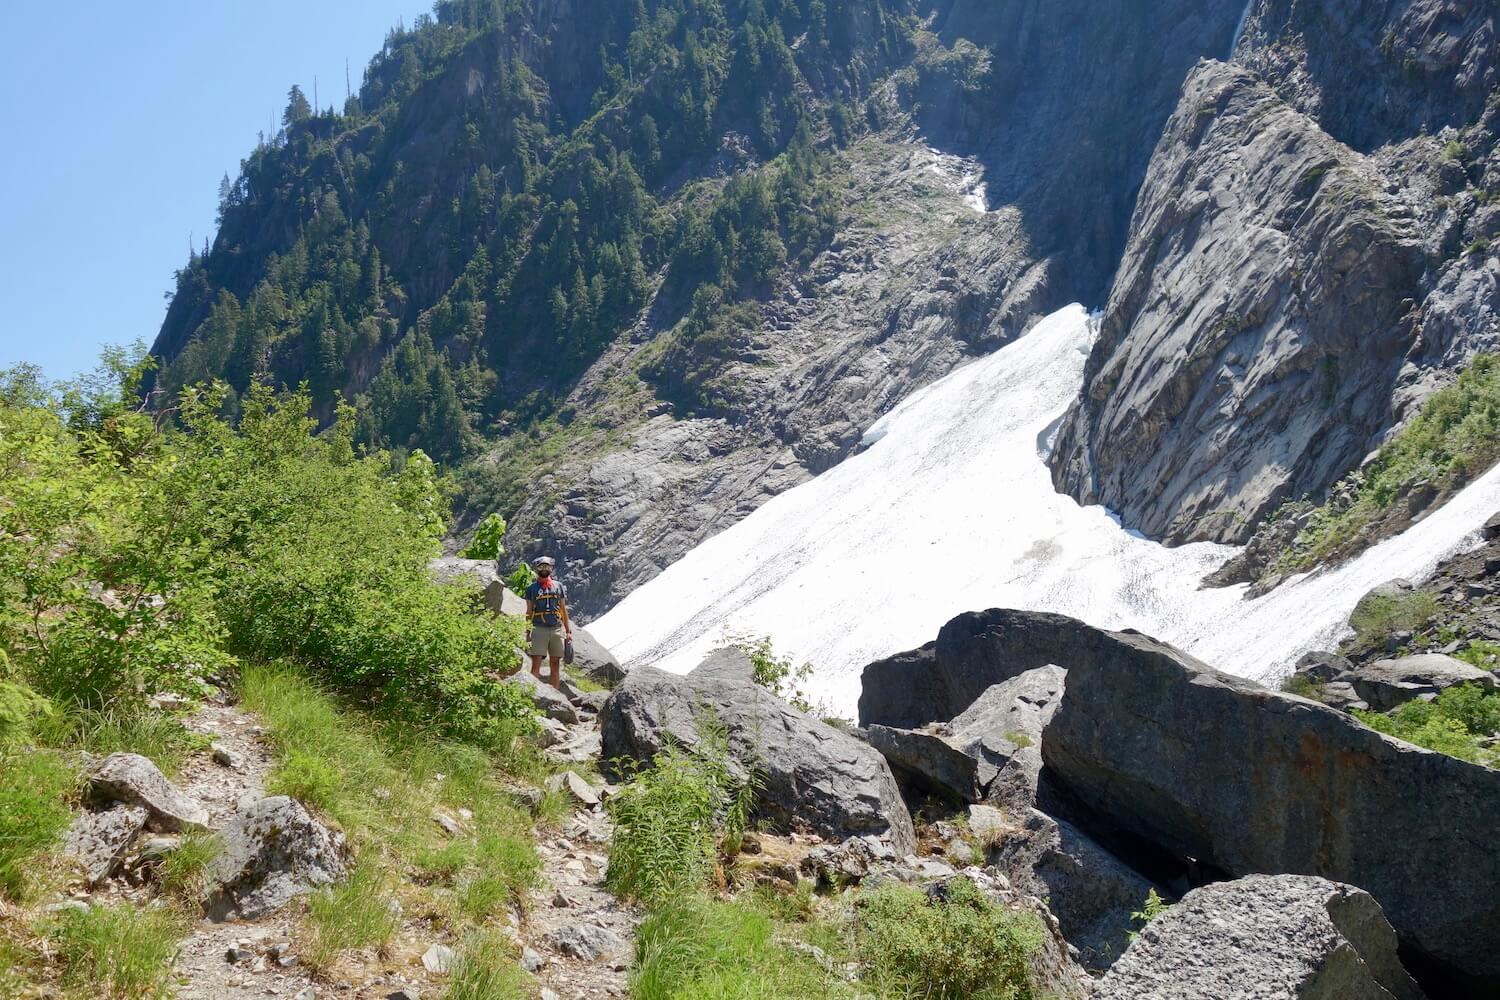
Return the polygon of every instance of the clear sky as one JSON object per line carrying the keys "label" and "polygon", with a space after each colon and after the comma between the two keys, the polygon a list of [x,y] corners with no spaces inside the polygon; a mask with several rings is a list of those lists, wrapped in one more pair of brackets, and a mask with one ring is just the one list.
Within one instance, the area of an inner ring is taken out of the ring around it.
{"label": "clear sky", "polygon": [[57,379],[93,366],[102,343],[152,342],[163,317],[174,270],[185,263],[189,246],[212,236],[220,178],[237,173],[240,160],[282,111],[289,86],[298,82],[312,99],[315,76],[322,106],[343,107],[346,57],[353,88],[358,89],[363,68],[394,24],[430,10],[430,0],[162,0],[139,5],[112,0],[8,5],[0,80],[8,124],[0,164],[0,368],[29,360]]}

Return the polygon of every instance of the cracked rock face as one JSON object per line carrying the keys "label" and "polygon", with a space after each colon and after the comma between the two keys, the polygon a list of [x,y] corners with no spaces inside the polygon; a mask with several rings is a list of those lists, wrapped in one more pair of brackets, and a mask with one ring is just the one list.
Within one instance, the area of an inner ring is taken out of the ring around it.
{"label": "cracked rock face", "polygon": [[1198,888],[1151,921],[1104,976],[1094,996],[1095,1000],[1138,1000],[1168,996],[1177,1000],[1246,1000],[1269,997],[1303,1000],[1422,1000],[1423,994],[1398,962],[1396,937],[1373,897],[1358,888],[1307,875],[1252,876]]}
{"label": "cracked rock face", "polygon": [[76,817],[69,829],[64,842],[64,852],[78,860],[83,867],[88,884],[92,888],[113,874],[119,867],[139,833],[145,828],[149,814],[145,808],[134,805],[119,804],[102,811],[83,813]]}
{"label": "cracked rock face", "polygon": [[350,853],[342,833],[332,830],[313,817],[304,806],[289,797],[275,796],[252,802],[235,813],[220,833],[224,849],[207,870],[211,889],[204,905],[210,920],[256,919],[278,909],[295,897],[332,884],[347,873]]}

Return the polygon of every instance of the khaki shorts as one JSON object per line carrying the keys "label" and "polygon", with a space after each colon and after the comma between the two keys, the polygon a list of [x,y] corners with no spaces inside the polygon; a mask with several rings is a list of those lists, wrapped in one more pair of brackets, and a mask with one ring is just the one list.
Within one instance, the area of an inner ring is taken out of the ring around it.
{"label": "khaki shorts", "polygon": [[532,637],[528,653],[532,656],[562,657],[564,650],[564,637],[562,627],[551,627],[537,626],[532,629]]}

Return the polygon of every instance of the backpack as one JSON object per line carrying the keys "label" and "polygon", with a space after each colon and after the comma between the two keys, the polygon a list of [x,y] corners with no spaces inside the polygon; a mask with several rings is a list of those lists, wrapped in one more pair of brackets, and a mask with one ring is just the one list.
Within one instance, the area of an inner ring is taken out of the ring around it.
{"label": "backpack", "polygon": [[527,588],[526,599],[532,603],[531,625],[549,628],[556,628],[562,625],[561,606],[565,599],[565,591],[562,585],[554,581],[552,585],[544,590],[539,579]]}

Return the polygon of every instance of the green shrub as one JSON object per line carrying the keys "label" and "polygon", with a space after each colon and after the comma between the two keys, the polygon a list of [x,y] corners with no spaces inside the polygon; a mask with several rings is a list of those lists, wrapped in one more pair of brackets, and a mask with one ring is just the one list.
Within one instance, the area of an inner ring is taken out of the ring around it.
{"label": "green shrub", "polygon": [[184,920],[166,908],[140,908],[123,902],[113,906],[96,905],[83,912],[68,912],[47,931],[56,954],[64,964],[63,983],[72,995],[93,1000],[163,1000],[173,994],[172,961],[187,927]]}
{"label": "green shrub", "polygon": [[1387,714],[1356,710],[1354,714],[1373,729],[1417,745],[1468,761],[1500,767],[1500,753],[1481,745],[1482,740],[1500,732],[1500,693],[1487,693],[1476,685],[1459,685],[1447,689],[1432,701],[1415,700],[1402,705]]}
{"label": "green shrub", "polygon": [[1028,959],[1041,943],[1042,927],[1036,918],[1026,914],[1013,914],[988,898],[969,880],[959,877],[948,882],[946,900],[933,900],[921,891],[904,885],[883,886],[863,896],[856,907],[856,947],[873,983],[886,992],[899,996],[917,996],[939,1000],[1030,1000],[1035,997]]}
{"label": "green shrub", "polygon": [[803,712],[812,713],[816,710],[800,686],[813,675],[814,668],[809,662],[795,667],[790,658],[776,656],[769,636],[731,635],[727,641],[728,646],[741,650],[752,662],[754,683],[768,690]]}
{"label": "green shrub", "polygon": [[1404,496],[1407,489],[1424,478],[1437,486],[1482,473],[1500,456],[1500,355],[1484,354],[1476,356],[1453,384],[1435,393],[1423,405],[1420,412],[1387,443],[1365,469],[1349,476],[1335,493],[1352,493],[1353,499],[1346,505],[1326,504],[1316,509],[1306,525],[1277,564],[1282,572],[1307,569],[1329,558],[1347,553],[1366,525]]}
{"label": "green shrub", "polygon": [[7,755],[0,754],[0,898],[23,899],[29,884],[28,876],[37,857],[56,845],[71,819],[68,800],[75,787],[77,777],[56,754],[44,750]]}
{"label": "green shrub", "polygon": [[1457,658],[1481,669],[1494,670],[1500,662],[1500,644],[1486,640],[1477,639],[1471,641],[1467,647],[1456,654]]}
{"label": "green shrub", "polygon": [[1294,672],[1282,680],[1280,688],[1283,692],[1316,701],[1322,701],[1324,696],[1324,686],[1304,674]]}
{"label": "green shrub", "polygon": [[347,880],[311,896],[306,923],[306,932],[299,950],[311,968],[324,970],[341,953],[350,949],[370,947],[385,948],[394,936],[400,924],[399,912],[394,906],[387,876],[370,861],[359,865]]}
{"label": "green shrub", "polygon": [[445,1000],[524,1000],[532,995],[528,987],[528,980],[514,957],[514,946],[500,933],[491,929],[472,932],[460,948],[446,991],[442,995]]}
{"label": "green shrub", "polygon": [[1366,646],[1382,644],[1385,638],[1396,632],[1415,630],[1426,624],[1438,611],[1439,605],[1435,594],[1425,590],[1416,590],[1399,596],[1368,596],[1361,600],[1350,617],[1350,625],[1355,629],[1357,642]]}
{"label": "green shrub", "polygon": [[470,543],[462,552],[463,559],[494,560],[504,553],[502,540],[507,528],[506,520],[499,513],[491,513],[481,520]]}
{"label": "green shrub", "polygon": [[521,563],[516,568],[506,579],[506,587],[517,595],[524,595],[530,585],[537,580],[536,574],[529,564]]}
{"label": "green shrub", "polygon": [[636,899],[650,908],[707,886],[715,868],[717,840],[717,817],[729,797],[720,770],[675,745],[658,755],[651,769],[635,768],[623,761],[620,766],[633,772],[624,789],[607,803],[614,826],[605,881],[612,892],[623,898]]}
{"label": "green shrub", "polygon": [[630,997],[640,1000],[805,1000],[853,996],[853,990],[826,973],[813,959],[776,941],[773,920],[755,908],[738,902],[717,902],[695,894],[683,895],[652,912],[638,930],[629,982]]}
{"label": "green shrub", "polygon": [[29,740],[38,724],[54,714],[51,703],[26,685],[0,680],[0,752],[19,746]]}

